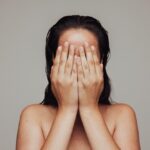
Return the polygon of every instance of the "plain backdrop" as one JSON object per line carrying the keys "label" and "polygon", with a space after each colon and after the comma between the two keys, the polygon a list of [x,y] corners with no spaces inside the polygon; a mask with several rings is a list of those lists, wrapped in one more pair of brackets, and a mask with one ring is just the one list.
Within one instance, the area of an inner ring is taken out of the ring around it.
{"label": "plain backdrop", "polygon": [[150,129],[149,128],[150,124],[149,117],[150,111],[149,107],[150,103],[150,66],[150,0],[94,0],[77,0],[73,1],[69,0],[54,1],[50,0],[29,0],[0,0],[0,150],[10,150],[15,149],[17,129],[21,110],[26,106],[35,103],[40,103],[44,97],[44,92],[47,82],[45,71],[45,43],[46,35],[50,27],[59,19],[65,15],[79,14],[80,15],[89,15],[98,19],[106,29],[109,35],[111,54],[107,67],[107,71],[112,83],[112,92],[111,94],[114,101],[122,103],[126,103],[133,107],[136,113],[137,117],[140,135],[141,146],[143,150],[149,150]]}

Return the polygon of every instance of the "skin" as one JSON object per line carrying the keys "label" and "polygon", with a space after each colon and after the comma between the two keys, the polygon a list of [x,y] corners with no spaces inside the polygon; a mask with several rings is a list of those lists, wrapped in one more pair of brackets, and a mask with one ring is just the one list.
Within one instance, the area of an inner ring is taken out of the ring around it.
{"label": "skin", "polygon": [[[49,150],[53,149],[58,150],[75,149],[90,150],[88,149],[97,150],[103,149],[114,150],[140,150],[140,146],[137,122],[135,113],[132,107],[126,104],[101,105],[98,105],[98,100],[103,88],[103,65],[100,64],[98,46],[97,40],[93,33],[85,29],[69,29],[60,36],[59,42],[59,46],[57,50],[56,56],[53,60],[53,66],[51,69],[50,77],[52,81],[52,90],[57,99],[59,105],[58,109],[53,108],[50,106],[45,106],[34,104],[26,107],[22,112],[20,116],[16,145],[17,150],[30,149],[35,150],[33,149]],[[59,144],[56,142],[59,141]]]}

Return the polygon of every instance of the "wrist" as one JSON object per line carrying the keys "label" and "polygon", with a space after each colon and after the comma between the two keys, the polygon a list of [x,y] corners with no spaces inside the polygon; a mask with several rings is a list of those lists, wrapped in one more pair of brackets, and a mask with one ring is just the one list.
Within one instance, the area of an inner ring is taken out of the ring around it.
{"label": "wrist", "polygon": [[61,105],[63,106],[59,106],[58,109],[59,111],[63,112],[76,113],[77,113],[78,109],[78,106],[73,106]]}
{"label": "wrist", "polygon": [[99,104],[95,103],[93,104],[83,105],[79,105],[79,110],[92,110],[99,109]]}
{"label": "wrist", "polygon": [[92,111],[96,111],[100,109],[98,104],[96,105],[95,103],[95,105],[81,106],[79,106],[79,110],[80,112],[84,112],[85,110],[85,112],[90,111],[88,112]]}

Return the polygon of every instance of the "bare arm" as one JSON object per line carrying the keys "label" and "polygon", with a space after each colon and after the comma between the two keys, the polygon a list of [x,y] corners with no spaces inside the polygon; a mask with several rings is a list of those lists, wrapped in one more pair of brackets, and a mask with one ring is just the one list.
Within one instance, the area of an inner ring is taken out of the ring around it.
{"label": "bare arm", "polygon": [[92,148],[92,150],[98,150],[102,149],[109,150],[120,150],[118,146],[110,134],[108,129],[103,118],[101,113],[100,112],[99,107],[89,108],[91,107],[87,108],[80,109],[80,115],[86,132]]}
{"label": "bare arm", "polygon": [[20,117],[18,128],[16,143],[16,150],[40,150],[40,149],[44,142],[44,139],[43,134],[41,129],[39,120],[37,116],[39,116],[41,115],[37,112],[40,112],[40,107],[34,104],[35,105],[26,106],[22,111]]}
{"label": "bare arm", "polygon": [[44,139],[43,134],[41,129],[40,124],[38,117],[41,114],[39,113],[41,108],[35,105],[32,106],[27,106],[22,112],[20,116],[19,126],[18,131],[16,145],[16,150],[54,150],[52,149],[59,150],[66,150],[70,137],[73,127],[75,119],[77,113],[77,109],[73,108],[64,108],[58,109],[56,116],[53,122],[52,121],[52,125],[47,137],[46,140]]}
{"label": "bare arm", "polygon": [[140,143],[138,129],[136,117],[134,110],[129,105],[125,104],[118,106],[120,110],[119,112],[118,110],[118,115],[116,125],[116,129],[114,133],[114,137],[111,136],[103,118],[100,112],[98,107],[96,108],[92,108],[82,109],[80,112],[83,123],[90,142],[92,147],[93,147],[93,150],[97,150],[101,149],[110,150],[108,149],[115,150],[127,150],[125,149],[132,150],[140,150]]}
{"label": "bare arm", "polygon": [[[58,105],[58,110],[50,131],[45,141],[44,140],[41,128],[39,124],[40,119],[36,119],[38,115],[38,111],[35,112],[31,106],[31,109],[26,109],[21,114],[19,127],[17,139],[17,150],[51,150],[66,150],[68,145],[69,140],[71,135],[78,108],[78,102],[77,83],[77,79],[76,64],[74,60],[75,56],[74,55],[74,46],[72,45],[71,44],[69,48],[69,43],[65,43],[62,47],[58,47],[56,55],[52,69],[50,75],[52,85],[51,86],[52,90],[54,94],[57,99]],[[68,52],[69,53],[68,60],[67,58]],[[42,117],[41,115],[39,118]]]}
{"label": "bare arm", "polygon": [[127,150],[125,149],[132,150],[141,150],[140,142],[140,138],[139,133],[137,120],[135,111],[134,110],[132,107],[126,104],[120,104],[120,109],[122,109],[118,112],[119,116],[117,120],[117,122],[116,129],[114,133],[114,138],[118,145],[120,146],[121,150]]}
{"label": "bare arm", "polygon": [[119,148],[111,136],[108,130],[103,118],[98,106],[98,104],[99,98],[103,90],[104,86],[103,68],[103,64],[100,64],[100,62],[95,49],[94,46],[90,46],[89,43],[85,42],[83,48],[82,45],[79,49],[80,55],[78,58],[77,64],[78,64],[77,68],[78,76],[79,82],[78,80],[79,96],[79,105],[80,115],[86,132],[90,143],[92,148],[92,150],[119,150]]}
{"label": "bare arm", "polygon": [[[68,145],[68,144],[71,134],[75,120],[78,108],[78,102],[77,83],[77,79],[76,64],[74,60],[74,46],[72,45],[71,44],[69,48],[69,43],[64,43],[64,48],[58,49],[57,52],[53,67],[51,73],[50,77],[51,75],[52,86],[53,92],[57,98],[58,103],[59,107],[57,112],[56,117],[52,126],[52,130],[51,130],[45,143],[42,148],[42,150],[66,150]],[[69,55],[67,60],[68,51],[69,51]]]}
{"label": "bare arm", "polygon": [[77,112],[78,111],[70,108],[62,108],[64,109],[59,109],[57,112],[56,117],[52,125],[51,129],[41,150],[67,150],[67,148],[71,135]]}
{"label": "bare arm", "polygon": [[[99,98],[104,88],[104,74],[103,63],[100,63],[100,61],[96,52],[96,48],[93,46],[89,47],[91,46],[86,42],[84,46],[85,47],[80,47],[79,51],[80,53],[80,57],[78,57],[77,66],[78,77],[79,81],[78,80],[79,96],[79,103],[80,115],[86,132],[90,143],[93,150],[98,150],[102,149],[107,150],[120,150],[118,149],[124,150],[128,149],[129,150],[138,150],[140,149],[138,133],[136,119],[134,112],[130,107],[124,107],[120,106],[122,111],[118,111],[119,116],[117,121],[117,125],[115,133],[115,139],[111,136],[100,111],[98,105]],[[116,118],[117,114],[115,117]]]}

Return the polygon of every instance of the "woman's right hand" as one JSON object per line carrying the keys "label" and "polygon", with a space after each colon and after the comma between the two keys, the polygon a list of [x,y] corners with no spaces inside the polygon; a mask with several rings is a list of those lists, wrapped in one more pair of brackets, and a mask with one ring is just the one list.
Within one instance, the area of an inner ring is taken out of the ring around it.
{"label": "woman's right hand", "polygon": [[51,78],[51,87],[54,94],[57,100],[59,107],[70,107],[77,108],[78,106],[78,100],[77,81],[77,75],[76,56],[74,55],[75,53],[75,46],[73,45],[71,45],[67,42],[65,42],[64,45],[58,47],[56,53],[55,59],[53,61],[53,65],[51,69],[50,80]]}

